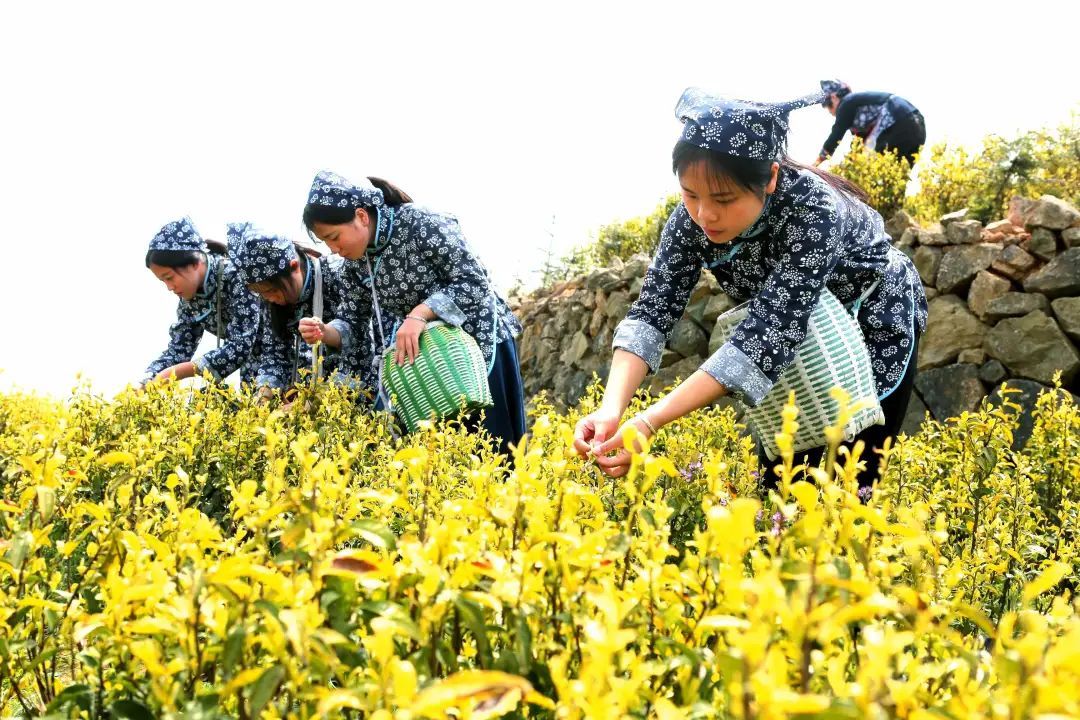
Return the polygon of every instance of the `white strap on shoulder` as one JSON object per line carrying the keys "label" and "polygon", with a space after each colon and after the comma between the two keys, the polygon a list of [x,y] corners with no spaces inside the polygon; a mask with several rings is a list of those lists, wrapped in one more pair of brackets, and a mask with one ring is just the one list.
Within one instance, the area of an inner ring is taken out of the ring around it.
{"label": "white strap on shoulder", "polygon": [[[313,267],[314,282],[313,295],[313,316],[319,320],[322,320],[323,310],[323,292],[322,283],[321,264],[317,258],[310,261]],[[312,354],[313,374],[313,383],[318,381],[321,377],[322,371],[322,352],[323,348],[320,342],[314,349]]]}
{"label": "white strap on shoulder", "polygon": [[[375,316],[375,322],[380,341],[380,348],[385,351],[386,345],[386,339],[384,334],[380,307],[376,285],[376,278],[369,257],[365,254],[365,261],[369,274],[373,308]],[[387,412],[394,412],[389,395],[385,391],[382,379],[383,375],[382,355],[378,353],[374,359],[377,365],[378,374],[376,391],[380,397]]]}

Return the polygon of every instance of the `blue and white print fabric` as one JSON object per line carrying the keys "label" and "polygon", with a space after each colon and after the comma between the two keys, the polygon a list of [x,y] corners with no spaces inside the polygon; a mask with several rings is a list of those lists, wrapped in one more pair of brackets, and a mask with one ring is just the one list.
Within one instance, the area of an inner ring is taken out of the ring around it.
{"label": "blue and white print fabric", "polygon": [[767,103],[717,97],[697,87],[685,89],[676,107],[676,117],[683,122],[681,140],[711,151],[751,159],[776,160],[785,155],[789,113],[795,109],[820,103],[824,95],[820,92],[794,100],[778,103]]}
{"label": "blue and white print fabric", "polygon": [[880,121],[885,107],[885,103],[880,104],[864,105],[859,107],[854,114],[854,119],[850,128],[853,134],[865,139],[869,138],[871,133],[875,127],[881,125]]}
{"label": "blue and white print fabric", "polygon": [[682,314],[703,267],[709,266],[722,290],[738,301],[749,301],[748,315],[731,337],[701,368],[751,406],[757,405],[791,361],[805,337],[810,315],[823,288],[828,288],[842,303],[851,304],[876,283],[857,314],[870,356],[879,394],[885,397],[905,375],[915,331],[924,329],[928,310],[922,285],[911,260],[891,246],[880,215],[863,203],[843,195],[814,173],[784,166],[780,171],[778,185],[764,212],[766,231],[725,244],[711,243],[681,203],[667,220],[657,253],[648,269],[640,295],[616,330],[613,346],[639,355],[655,372],[667,339]]}
{"label": "blue and white print fabric", "polygon": [[871,150],[876,150],[877,140],[880,135],[894,124],[894,119],[891,112],[889,103],[882,105],[877,120],[872,129],[865,139],[865,146]]}
{"label": "blue and white print fabric", "polygon": [[256,384],[277,388],[287,387],[292,381],[293,368],[312,369],[313,349],[302,340],[297,344],[299,319],[314,315],[314,264],[319,263],[322,282],[323,304],[322,320],[339,331],[342,340],[340,349],[324,347],[322,371],[324,376],[343,382],[358,381],[369,388],[374,384],[370,360],[372,352],[370,330],[365,316],[362,327],[351,322],[357,315],[357,304],[353,297],[346,294],[346,286],[342,277],[343,261],[337,256],[312,258],[305,254],[302,258],[304,282],[292,316],[286,323],[284,334],[278,334],[270,320],[271,304],[263,302],[262,310],[261,353]]}
{"label": "blue and white print fabric", "polygon": [[264,282],[286,271],[291,261],[297,258],[293,242],[284,236],[266,232],[255,227],[252,223],[230,223],[227,227],[228,249],[229,259],[241,274],[245,283],[249,285]]}
{"label": "blue and white print fabric", "polygon": [[170,340],[167,349],[147,367],[141,382],[146,382],[168,367],[191,360],[205,331],[217,335],[218,299],[222,302],[221,319],[224,330],[220,346],[207,352],[193,362],[198,371],[208,370],[216,379],[223,379],[239,369],[241,381],[250,382],[255,379],[261,323],[260,300],[249,291],[235,267],[223,256],[208,253],[206,275],[201,288],[192,300],[180,300],[177,309],[177,316],[169,331]]}
{"label": "blue and white print fabric", "polygon": [[334,207],[373,208],[382,207],[385,203],[384,197],[381,191],[364,178],[361,184],[356,184],[337,174],[327,171],[320,171],[316,175],[308,195],[308,204]]}
{"label": "blue and white print fabric", "polygon": [[194,251],[206,253],[208,249],[207,245],[196,229],[190,218],[186,216],[178,220],[165,224],[152,239],[149,244],[149,251]]}
{"label": "blue and white print fabric", "polygon": [[846,91],[850,92],[850,87],[843,81],[833,79],[835,80],[821,80],[819,83],[822,91],[826,97],[821,100],[822,104],[826,105],[827,96],[834,93],[839,93],[846,90]]}
{"label": "blue and white print fabric", "polygon": [[[521,326],[502,297],[496,292],[483,263],[467,243],[455,216],[432,211],[414,204],[406,204],[383,209],[376,244],[380,249],[369,258],[345,261],[345,278],[349,299],[358,316],[353,327],[367,327],[372,315],[372,286],[376,292],[385,324],[389,318],[399,321],[421,303],[427,304],[441,320],[463,329],[476,340],[487,361],[491,361],[495,342],[514,338],[521,330]],[[389,345],[394,339],[387,335],[384,340]],[[376,358],[383,348],[375,348]]]}

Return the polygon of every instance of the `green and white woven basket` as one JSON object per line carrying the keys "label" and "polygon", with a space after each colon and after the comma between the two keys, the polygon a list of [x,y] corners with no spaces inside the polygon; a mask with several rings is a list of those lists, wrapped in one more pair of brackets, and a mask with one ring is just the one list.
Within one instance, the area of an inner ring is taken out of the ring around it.
{"label": "green and white woven basket", "polygon": [[421,421],[452,417],[461,412],[492,406],[493,402],[487,376],[487,368],[482,352],[474,339],[461,328],[436,321],[429,323],[419,339],[419,355],[413,363],[399,366],[394,360],[394,347],[387,348],[382,357],[382,382],[389,394],[394,410],[409,432],[416,431]]}
{"label": "green and white woven basket", "polygon": [[[843,428],[845,440],[850,440],[871,425],[884,423],[868,352],[858,323],[831,292],[823,289],[818,303],[811,315],[805,340],[797,350],[795,359],[783,372],[774,386],[756,407],[746,409],[744,419],[770,459],[775,460],[780,454],[775,438],[782,425],[782,411],[791,391],[795,392],[799,426],[793,444],[795,453],[826,445],[825,429],[835,424],[839,413],[838,403],[829,395],[832,388],[841,387],[848,393],[851,403],[866,399],[867,405],[854,413]],[[717,319],[717,327],[726,341],[748,313],[748,304],[742,304]]]}

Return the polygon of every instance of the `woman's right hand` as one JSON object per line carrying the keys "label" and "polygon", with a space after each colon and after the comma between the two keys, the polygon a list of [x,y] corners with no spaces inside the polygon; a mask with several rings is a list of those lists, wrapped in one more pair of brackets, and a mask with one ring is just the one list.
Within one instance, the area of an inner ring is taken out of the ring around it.
{"label": "woman's right hand", "polygon": [[324,324],[320,318],[314,317],[306,317],[299,320],[298,330],[301,337],[307,345],[313,345],[317,342],[323,340],[325,328]]}
{"label": "woman's right hand", "polygon": [[618,430],[623,413],[602,406],[597,410],[583,417],[576,425],[574,439],[574,447],[582,458],[586,458],[594,449],[607,440]]}

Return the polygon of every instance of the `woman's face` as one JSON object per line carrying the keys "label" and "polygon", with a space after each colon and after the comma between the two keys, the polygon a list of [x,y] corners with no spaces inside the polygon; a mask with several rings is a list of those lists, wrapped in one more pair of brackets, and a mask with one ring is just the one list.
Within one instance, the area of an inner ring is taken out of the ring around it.
{"label": "woman's face", "polygon": [[150,268],[154,275],[165,284],[168,290],[184,300],[189,301],[193,299],[202,285],[205,276],[206,268],[205,261],[200,261],[191,265],[175,268],[158,265],[151,263]]}
{"label": "woman's face", "polygon": [[[686,167],[678,176],[682,192],[682,200],[692,219],[704,232],[710,242],[718,244],[728,243],[751,226],[759,217],[764,205],[764,198],[739,186],[727,178],[713,175],[705,161],[700,161]],[[775,191],[779,164],[773,162],[771,178],[765,188],[765,193],[770,194]]]}
{"label": "woman's face", "polygon": [[289,266],[289,272],[282,283],[266,282],[249,284],[248,288],[268,302],[278,305],[293,305],[298,301],[303,287],[304,278],[297,259],[292,259]]}
{"label": "woman's face", "polygon": [[332,225],[315,222],[312,232],[336,254],[346,259],[357,260],[362,258],[371,241],[373,228],[372,217],[366,210],[357,207],[353,221],[339,225]]}

